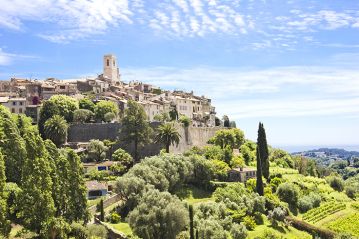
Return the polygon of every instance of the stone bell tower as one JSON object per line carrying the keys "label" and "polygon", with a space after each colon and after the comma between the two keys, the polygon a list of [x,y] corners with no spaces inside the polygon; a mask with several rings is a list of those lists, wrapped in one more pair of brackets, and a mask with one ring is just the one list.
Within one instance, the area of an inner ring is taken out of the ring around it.
{"label": "stone bell tower", "polygon": [[111,83],[114,84],[118,83],[120,82],[120,78],[119,69],[117,65],[117,60],[115,55],[109,54],[108,55],[104,55],[103,66],[104,66],[103,75],[106,78],[110,79]]}

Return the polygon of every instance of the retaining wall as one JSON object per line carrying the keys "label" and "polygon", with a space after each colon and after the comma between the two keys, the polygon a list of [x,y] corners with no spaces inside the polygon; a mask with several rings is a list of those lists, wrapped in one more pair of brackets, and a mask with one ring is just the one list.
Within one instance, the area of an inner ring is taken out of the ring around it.
{"label": "retaining wall", "polygon": [[[87,124],[76,124],[70,125],[68,132],[68,143],[88,142],[92,139],[106,140],[104,139],[113,140],[118,139],[118,144],[113,147],[113,151],[120,147],[125,149],[133,155],[134,151],[134,146],[120,139],[124,137],[118,134],[121,128],[121,123],[89,123]],[[181,137],[178,146],[171,146],[170,151],[172,153],[182,153],[194,146],[205,146],[210,138],[213,137],[216,131],[223,128],[217,127],[193,127],[191,126],[186,128],[181,125],[177,125]],[[157,155],[163,147],[163,145],[152,143],[141,148],[140,153],[141,153],[140,157],[143,158],[143,157]],[[159,127],[160,123],[151,123],[152,128]]]}

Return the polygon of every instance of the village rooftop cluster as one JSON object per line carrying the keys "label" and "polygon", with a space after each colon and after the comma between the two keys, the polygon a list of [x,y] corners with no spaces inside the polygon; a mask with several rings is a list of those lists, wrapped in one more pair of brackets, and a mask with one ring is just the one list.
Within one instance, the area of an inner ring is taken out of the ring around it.
{"label": "village rooftop cluster", "polygon": [[25,114],[33,119],[34,124],[38,121],[39,113],[42,102],[54,95],[61,94],[80,99],[91,94],[95,100],[109,100],[117,103],[119,108],[122,112],[126,109],[128,100],[135,100],[143,106],[149,121],[155,121],[155,116],[175,110],[178,115],[184,115],[191,119],[193,126],[214,127],[216,114],[215,109],[211,104],[211,100],[203,96],[196,96],[191,92],[162,90],[158,87],[137,81],[126,83],[122,81],[117,62],[116,56],[111,54],[103,56],[103,73],[93,78],[62,80],[51,78],[44,80],[39,80],[12,78],[8,81],[0,81],[0,103],[9,109],[12,113],[19,114]]}

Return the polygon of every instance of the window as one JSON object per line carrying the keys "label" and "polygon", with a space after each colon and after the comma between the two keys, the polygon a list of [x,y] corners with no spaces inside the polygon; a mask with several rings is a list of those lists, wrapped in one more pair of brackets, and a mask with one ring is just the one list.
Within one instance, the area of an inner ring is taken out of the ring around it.
{"label": "window", "polygon": [[102,196],[102,191],[100,190],[97,190],[93,191],[89,191],[89,196],[92,197],[97,197]]}
{"label": "window", "polygon": [[23,102],[19,102],[19,103],[22,107],[23,103]]}
{"label": "window", "polygon": [[65,89],[65,86],[60,86],[60,89],[63,89],[61,90]]}
{"label": "window", "polygon": [[24,113],[23,112],[22,108],[20,108],[19,111],[20,114]]}
{"label": "window", "polygon": [[115,66],[115,60],[113,60],[113,66]]}
{"label": "window", "polygon": [[12,105],[16,105],[16,102],[12,102]]}
{"label": "window", "polygon": [[14,113],[15,113],[15,109],[13,108],[11,108],[11,112]]}
{"label": "window", "polygon": [[110,64],[109,59],[107,59],[107,66],[111,65]]}

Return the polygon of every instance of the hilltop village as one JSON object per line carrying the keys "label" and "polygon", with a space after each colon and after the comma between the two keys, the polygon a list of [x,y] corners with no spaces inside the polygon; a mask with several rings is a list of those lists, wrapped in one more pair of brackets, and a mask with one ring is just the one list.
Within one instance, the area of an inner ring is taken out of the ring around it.
{"label": "hilltop village", "polygon": [[162,90],[158,87],[153,85],[141,82],[132,82],[126,83],[122,81],[117,61],[116,56],[111,54],[103,56],[103,73],[93,78],[62,80],[51,78],[43,80],[39,80],[12,78],[8,81],[0,81],[0,103],[9,109],[12,113],[19,114],[23,113],[32,118],[34,123],[38,122],[41,104],[44,100],[48,100],[51,96],[60,94],[69,96],[78,99],[89,97],[96,101],[103,100],[114,101],[122,112],[126,109],[128,100],[134,100],[143,106],[149,121],[155,121],[156,117],[162,114],[170,113],[172,111],[179,115],[184,115],[192,120],[192,126],[210,127],[214,127],[216,114],[215,108],[211,103],[211,99],[201,96],[197,96],[192,92],[174,91]]}
{"label": "hilltop village", "polygon": [[115,55],[105,55],[103,59],[103,73],[93,78],[62,80],[51,78],[44,80],[21,79],[15,78],[0,82],[0,238],[21,239],[243,239],[274,239],[278,238],[295,239],[351,239],[359,237],[359,158],[355,155],[321,164],[303,154],[291,155],[287,152],[270,146],[263,123],[259,122],[257,142],[247,139],[244,132],[225,116],[220,120],[210,99],[190,92],[163,90],[153,85],[140,82],[125,83],[121,78]]}

